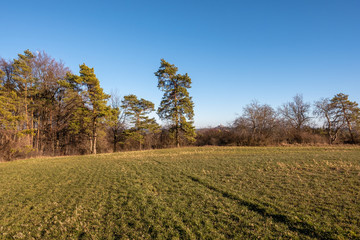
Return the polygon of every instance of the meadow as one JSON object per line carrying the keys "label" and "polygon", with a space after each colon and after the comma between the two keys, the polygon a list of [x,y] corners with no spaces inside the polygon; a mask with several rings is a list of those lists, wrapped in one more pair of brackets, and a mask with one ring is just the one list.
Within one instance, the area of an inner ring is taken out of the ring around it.
{"label": "meadow", "polygon": [[29,159],[0,163],[0,239],[207,239],[253,239],[257,238],[276,239],[360,239],[360,147],[212,147],[169,149],[80,156]]}

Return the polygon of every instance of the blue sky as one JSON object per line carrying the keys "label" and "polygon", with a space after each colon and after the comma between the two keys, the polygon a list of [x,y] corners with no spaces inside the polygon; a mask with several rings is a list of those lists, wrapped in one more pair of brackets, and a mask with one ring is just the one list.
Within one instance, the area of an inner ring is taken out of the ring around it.
{"label": "blue sky", "polygon": [[188,73],[194,83],[189,91],[195,103],[195,126],[200,127],[213,126],[230,123],[241,113],[244,106],[254,100],[269,104],[275,108],[288,101],[296,94],[302,94],[305,101],[312,102],[323,97],[331,97],[340,92],[348,94],[351,100],[360,102],[360,0],[310,0],[292,1],[286,0],[212,1],[103,1],[8,1],[1,7],[0,20],[3,24],[0,33],[0,57],[10,60],[26,49],[34,51],[43,50],[56,59],[61,59],[74,73],[78,73],[78,66],[83,63],[93,67],[105,91],[117,90],[120,95],[134,94],[154,102],[157,107],[163,94],[157,89],[157,80],[154,74],[160,65],[161,57],[177,66],[180,73]]}

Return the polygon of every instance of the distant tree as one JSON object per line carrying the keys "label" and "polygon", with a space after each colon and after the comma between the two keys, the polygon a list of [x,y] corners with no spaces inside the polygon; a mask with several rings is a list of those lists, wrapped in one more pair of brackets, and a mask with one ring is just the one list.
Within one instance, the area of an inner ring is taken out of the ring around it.
{"label": "distant tree", "polygon": [[345,123],[335,106],[328,98],[326,98],[315,102],[315,107],[314,114],[318,117],[319,117],[325,120],[324,127],[326,130],[328,138],[329,144],[331,144],[337,140],[339,131],[344,127]]}
{"label": "distant tree", "polygon": [[237,136],[236,132],[231,128],[229,127],[225,127],[220,125],[220,126],[213,128],[209,128],[201,129],[197,130],[196,143],[196,145],[200,146],[209,145],[225,146],[230,145],[238,145]]}
{"label": "distant tree", "polygon": [[341,119],[342,122],[346,125],[350,135],[351,141],[353,143],[355,143],[354,127],[356,126],[359,120],[360,112],[360,110],[357,103],[353,102],[348,99],[348,95],[342,93],[338,93],[340,94],[337,94],[330,100],[331,106],[337,118]]}
{"label": "distant tree", "polygon": [[142,148],[143,140],[145,135],[147,131],[152,132],[159,128],[159,127],[154,118],[149,118],[147,115],[152,112],[155,111],[153,103],[147,100],[143,99],[138,99],[136,95],[131,94],[124,97],[124,99],[122,102],[122,108],[124,109],[126,118],[129,118],[132,128],[127,132],[128,136],[138,142],[140,151]]}
{"label": "distant tree", "polygon": [[84,87],[81,93],[84,103],[85,103],[78,113],[81,118],[77,120],[89,123],[90,131],[90,139],[91,153],[96,154],[97,135],[98,123],[108,114],[110,109],[107,105],[107,100],[110,96],[104,93],[102,88],[100,87],[100,83],[96,76],[94,72],[94,68],[90,68],[83,63],[80,67],[80,76],[75,75],[71,74],[66,74],[69,81],[79,84]]}
{"label": "distant tree", "polygon": [[295,140],[299,142],[303,141],[302,140],[301,134],[305,126],[310,122],[311,118],[309,114],[310,112],[310,104],[303,101],[303,99],[302,95],[296,94],[298,95],[294,96],[293,101],[282,105],[283,106],[279,108],[279,113],[283,118],[286,123],[292,128]]}
{"label": "distant tree", "polygon": [[298,130],[302,128],[310,121],[311,117],[309,116],[310,108],[310,104],[303,101],[303,96],[298,94],[293,98],[293,102],[290,102],[285,104],[280,108],[280,112],[285,119],[289,122],[292,127]]}
{"label": "distant tree", "polygon": [[255,144],[263,143],[265,144],[268,139],[274,134],[274,130],[277,125],[277,118],[275,110],[270,106],[266,104],[262,105],[255,101],[245,107],[244,110],[243,115],[239,118],[235,120],[235,127],[238,128],[245,127],[250,134],[251,142],[250,144],[257,143]]}
{"label": "distant tree", "polygon": [[170,64],[163,59],[161,59],[161,65],[155,75],[158,79],[158,88],[165,93],[164,94],[157,112],[159,116],[162,120],[167,120],[171,122],[171,132],[175,134],[175,143],[178,148],[180,145],[182,135],[188,142],[194,142],[196,134],[193,124],[194,110],[193,112],[194,104],[191,97],[190,97],[187,89],[191,88],[191,79],[187,73],[183,75],[177,73],[178,69],[175,65]]}

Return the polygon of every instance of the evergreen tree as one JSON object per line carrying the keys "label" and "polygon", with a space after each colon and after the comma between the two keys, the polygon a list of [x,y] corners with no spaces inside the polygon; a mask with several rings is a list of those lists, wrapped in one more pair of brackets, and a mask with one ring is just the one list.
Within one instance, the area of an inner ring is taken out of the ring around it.
{"label": "evergreen tree", "polygon": [[340,93],[336,95],[329,101],[331,102],[331,106],[334,110],[335,112],[334,114],[346,125],[350,135],[351,141],[353,143],[355,143],[354,128],[354,127],[358,123],[360,114],[360,110],[357,103],[353,102],[348,99],[348,95],[341,93]]}
{"label": "evergreen tree", "polygon": [[5,88],[3,85],[3,78],[5,74],[0,68],[0,121],[0,125],[1,129],[6,130],[10,128],[11,129],[15,129],[17,122],[20,119],[15,115],[17,110],[16,108],[17,104],[17,96],[15,92]]}
{"label": "evergreen tree", "polygon": [[0,120],[0,137],[2,138],[6,136],[5,133],[14,122],[13,113],[16,110],[12,101],[11,100],[13,99],[11,95],[3,86],[4,83],[3,78],[5,74],[0,68]]}
{"label": "evergreen tree", "polygon": [[0,159],[10,160],[13,156],[15,154],[19,151],[22,146],[16,146],[16,143],[22,134],[19,128],[19,123],[22,119],[20,115],[18,115],[18,111],[19,99],[15,91],[11,89],[6,88],[4,80],[5,73],[0,69]]}
{"label": "evergreen tree", "polygon": [[122,107],[125,112],[125,116],[130,119],[130,123],[132,124],[132,128],[127,133],[129,137],[135,140],[139,143],[139,149],[141,150],[143,142],[144,136],[147,132],[153,132],[159,128],[159,127],[154,118],[150,118],[146,115],[156,110],[154,108],[154,104],[150,101],[143,99],[138,99],[136,95],[131,94],[124,97],[124,99],[122,102]]}
{"label": "evergreen tree", "polygon": [[84,101],[82,97],[82,88],[81,79],[77,76],[69,72],[67,72],[64,79],[58,81],[60,88],[56,98],[56,109],[57,111],[54,116],[54,120],[56,123],[56,127],[52,130],[54,142],[59,143],[53,146],[53,153],[61,151],[61,154],[65,155],[70,154],[70,149],[74,147],[81,151],[81,153],[85,153],[91,149],[86,143],[86,151],[79,147],[80,142],[81,140],[88,141],[90,134],[79,134],[86,132],[81,129],[88,129],[81,121],[85,116],[80,116],[86,109]]}
{"label": "evergreen tree", "polygon": [[78,123],[83,122],[79,126],[89,125],[90,145],[90,150],[92,154],[96,154],[97,134],[98,125],[101,120],[109,113],[110,109],[107,105],[107,100],[110,96],[104,93],[102,88],[100,87],[100,83],[96,76],[94,72],[94,68],[90,68],[83,63],[80,67],[80,77],[72,74],[67,74],[68,81],[68,85],[74,89],[79,88],[78,84],[83,87],[81,94],[84,104],[78,109],[76,118]]}
{"label": "evergreen tree", "polygon": [[191,88],[191,79],[187,73],[183,75],[177,73],[178,69],[175,65],[170,64],[163,59],[161,59],[161,65],[155,75],[158,79],[158,88],[165,93],[164,94],[160,105],[157,112],[160,118],[171,122],[171,126],[170,130],[174,133],[176,146],[180,147],[181,138],[184,137],[189,142],[194,142],[196,134],[193,124],[194,111],[193,110],[194,104],[191,97],[190,97],[187,89]]}
{"label": "evergreen tree", "polygon": [[31,137],[30,137],[33,133],[33,111],[32,107],[34,94],[35,93],[34,80],[32,73],[33,69],[32,68],[32,63],[34,56],[31,51],[27,50],[22,54],[18,54],[18,59],[14,59],[13,66],[13,70],[12,77],[16,85],[15,89],[17,93],[17,95],[21,97],[23,109],[22,108],[21,113],[24,117],[25,123],[20,125],[25,125],[25,128],[23,132],[27,134],[28,145],[32,145]]}

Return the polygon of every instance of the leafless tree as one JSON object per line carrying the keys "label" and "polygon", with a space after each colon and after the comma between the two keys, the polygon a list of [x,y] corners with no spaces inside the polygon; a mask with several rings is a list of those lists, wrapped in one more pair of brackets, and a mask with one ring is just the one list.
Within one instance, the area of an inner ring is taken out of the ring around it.
{"label": "leafless tree", "polygon": [[298,94],[293,97],[293,101],[283,104],[278,110],[280,116],[282,117],[283,121],[287,126],[289,137],[291,141],[302,142],[303,140],[303,136],[304,128],[308,126],[310,122],[311,118],[309,114],[310,112],[310,103],[304,102],[302,95]]}
{"label": "leafless tree", "polygon": [[55,154],[59,135],[59,130],[63,128],[60,115],[68,108],[60,105],[62,104],[61,87],[58,82],[64,78],[69,69],[61,61],[57,61],[46,53],[44,52],[37,52],[33,61],[33,76],[36,80],[36,93],[34,97],[33,118],[34,123],[33,124],[35,132],[33,143],[34,143],[34,148],[41,152],[45,152]]}
{"label": "leafless tree", "polygon": [[279,108],[279,112],[285,120],[287,120],[290,125],[297,130],[301,130],[304,126],[310,122],[311,118],[309,115],[310,109],[310,104],[303,101],[303,96],[298,94],[297,95],[293,97],[293,101],[285,104],[281,107]]}
{"label": "leafless tree", "polygon": [[121,99],[118,93],[118,91],[114,90],[112,90],[110,95],[111,95],[110,99],[111,113],[110,117],[108,119],[108,130],[110,134],[111,138],[111,141],[113,145],[113,152],[119,151],[117,147],[121,136],[120,136],[123,132],[125,128],[125,112],[121,107],[122,104]]}
{"label": "leafless tree", "polygon": [[273,136],[275,127],[277,126],[277,118],[275,110],[270,106],[266,104],[262,105],[255,101],[245,107],[243,111],[243,115],[235,120],[235,125],[238,129],[245,128],[249,132],[250,138],[253,143],[265,143]]}

